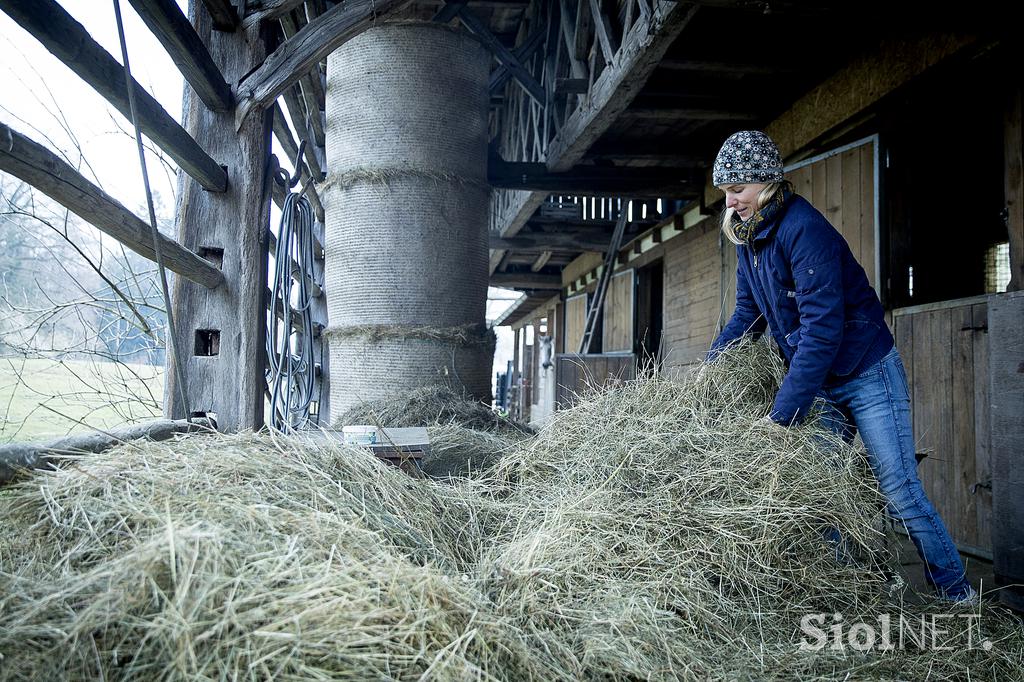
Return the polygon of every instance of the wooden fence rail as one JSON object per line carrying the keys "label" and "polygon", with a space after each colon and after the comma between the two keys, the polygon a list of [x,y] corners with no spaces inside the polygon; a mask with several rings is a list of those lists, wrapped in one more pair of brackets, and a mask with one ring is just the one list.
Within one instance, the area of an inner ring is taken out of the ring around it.
{"label": "wooden fence rail", "polygon": [[[13,175],[43,192],[88,222],[145,258],[156,261],[151,227],[48,149],[0,123],[0,169]],[[207,288],[217,288],[224,280],[222,272],[214,265],[164,235],[160,235],[161,250],[165,266],[172,271]]]}
{"label": "wooden fence rail", "polygon": [[[54,0],[0,0],[0,8],[37,39],[53,54],[130,120],[128,94],[122,65],[92,38],[83,26]],[[214,160],[154,98],[133,80],[140,129],[176,162],[180,168],[193,177],[208,191],[223,192],[227,185],[227,171]]]}

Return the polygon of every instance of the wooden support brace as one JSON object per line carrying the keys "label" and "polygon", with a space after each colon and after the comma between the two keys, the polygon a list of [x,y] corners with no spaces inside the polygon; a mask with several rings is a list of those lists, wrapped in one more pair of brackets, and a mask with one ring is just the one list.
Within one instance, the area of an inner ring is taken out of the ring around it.
{"label": "wooden support brace", "polygon": [[[577,9],[575,26],[572,49],[576,59],[585,64],[588,60],[590,35],[593,23],[593,18],[590,11],[588,0],[577,0]],[[593,76],[592,71],[589,67],[585,69],[587,78]]]}
{"label": "wooden support brace", "polygon": [[[321,114],[322,109],[321,103],[324,99],[324,92],[318,91],[320,83],[319,68],[317,63],[311,73],[304,74],[295,86],[300,96],[305,113],[306,127],[313,134],[308,139],[318,147],[325,147],[325,136],[324,124]],[[286,39],[293,37],[298,31],[300,27],[293,19],[291,14],[287,14],[279,20]]]}
{"label": "wooden support brace", "polygon": [[612,63],[617,52],[618,52],[619,46],[612,29],[608,16],[603,11],[600,5],[600,0],[589,0],[591,14],[594,19],[594,24],[597,37],[606,63]]}
{"label": "wooden support brace", "polygon": [[204,45],[195,32],[187,18],[174,0],[128,0],[133,7],[167,52],[184,77],[207,107],[214,111],[226,111],[234,105],[232,92]]}
{"label": "wooden support brace", "polygon": [[311,132],[303,114],[304,110],[297,87],[292,87],[283,92],[283,98],[287,107],[293,128],[300,137],[306,135],[307,143],[304,153],[306,164],[313,176],[318,180],[324,176],[325,165],[321,163],[316,147],[312,142]]}
{"label": "wooden support brace", "polygon": [[531,266],[531,272],[540,272],[545,267],[552,256],[552,251],[545,251],[538,255],[538,256]]}
{"label": "wooden support brace", "polygon": [[348,0],[335,6],[309,23],[278,48],[257,68],[241,81],[238,90],[239,105],[236,111],[236,126],[240,127],[249,113],[267,108],[285,91],[341,45],[372,26],[376,21],[384,21],[398,14],[412,0]]}
{"label": "wooden support brace", "polygon": [[[37,188],[103,232],[152,262],[156,258],[151,227],[49,150],[0,123],[0,169]],[[161,250],[164,263],[168,269],[196,283],[209,288],[218,287],[225,279],[217,267],[168,237],[161,235]]]}
{"label": "wooden support brace", "polygon": [[529,95],[537,102],[543,106],[546,102],[544,89],[509,49],[502,44],[493,34],[488,27],[469,9],[465,5],[461,5],[458,15],[460,20],[494,55],[511,73]]}
{"label": "wooden support brace", "polygon": [[290,12],[303,4],[303,0],[264,0],[259,4],[259,8],[254,11],[247,13],[242,22],[243,27],[247,28],[262,21],[269,21],[282,18]]}
{"label": "wooden support brace", "polygon": [[[54,0],[0,0],[0,8],[37,39],[52,53],[107,100],[127,118],[131,118],[124,72],[121,64],[96,42],[81,25]],[[216,192],[223,192],[227,185],[227,173],[163,108],[156,100],[133,80],[140,129],[175,161],[180,168],[200,182],[205,189]]]}
{"label": "wooden support brace", "polygon": [[[539,29],[531,33],[524,42],[513,50],[513,54],[521,62],[527,61],[543,43],[544,31]],[[499,63],[499,65],[491,75],[489,82],[489,92],[494,92],[500,89],[512,75],[511,71],[503,64]]]}
{"label": "wooden support brace", "polygon": [[[564,40],[567,46],[567,53],[569,57],[571,73],[574,78],[587,80],[587,69],[583,60],[577,56],[576,44],[577,36],[580,30],[579,26],[578,15],[576,24],[572,24],[570,14],[568,0],[560,0],[560,14],[559,21]],[[580,0],[580,6],[587,0]]]}

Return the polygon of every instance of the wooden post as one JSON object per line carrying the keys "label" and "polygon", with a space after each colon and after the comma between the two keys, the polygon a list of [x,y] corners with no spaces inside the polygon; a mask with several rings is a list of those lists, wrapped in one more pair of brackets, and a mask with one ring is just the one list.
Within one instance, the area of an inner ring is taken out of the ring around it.
{"label": "wooden post", "polygon": [[1024,341],[1020,331],[1024,318],[1024,293],[1016,292],[989,297],[988,318],[991,442],[992,506],[992,541],[993,567],[996,585],[1005,588],[999,592],[1001,600],[1010,607],[1024,611],[1024,551],[1024,425],[1020,418],[1024,408]]}
{"label": "wooden post", "polygon": [[[175,339],[187,359],[184,376],[188,412],[215,416],[219,430],[230,431],[259,428],[263,424],[265,383],[266,237],[269,221],[269,191],[264,184],[269,157],[272,112],[261,110],[243,121],[237,132],[234,112],[213,113],[185,86],[183,125],[199,144],[227,166],[228,190],[218,194],[208,192],[186,175],[179,174],[176,222],[178,240],[187,248],[220,264],[227,284],[211,291],[177,278],[172,299],[176,314]],[[266,58],[267,44],[259,26],[233,32],[216,32],[210,15],[197,0],[190,1],[190,18],[198,34],[228,82],[236,82]],[[168,368],[165,395],[165,414],[172,419],[186,416],[177,390],[175,373]]]}
{"label": "wooden post", "polygon": [[1024,156],[1024,136],[1022,136],[1022,88],[1018,85],[1011,94],[1009,103],[1006,110],[1004,143],[1005,155],[1005,187],[1006,217],[1009,244],[1010,278],[1007,291],[1019,291],[1024,289],[1024,170],[1022,160]]}
{"label": "wooden post", "polygon": [[515,391],[510,393],[514,396],[515,404],[510,400],[508,407],[511,418],[518,419],[520,414],[519,403],[519,398],[522,392],[519,390],[520,382],[520,351],[521,337],[520,329],[514,329],[513,360],[513,365],[512,376],[509,381],[509,385],[516,387]]}

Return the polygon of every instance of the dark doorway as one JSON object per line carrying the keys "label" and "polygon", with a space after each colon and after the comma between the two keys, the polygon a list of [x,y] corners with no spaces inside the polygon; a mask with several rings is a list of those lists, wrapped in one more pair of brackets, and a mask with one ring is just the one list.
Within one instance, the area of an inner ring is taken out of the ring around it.
{"label": "dark doorway", "polygon": [[662,260],[658,260],[653,263],[637,270],[634,335],[634,351],[637,355],[641,367],[649,363],[656,365],[660,365],[660,351],[663,329],[664,269]]}

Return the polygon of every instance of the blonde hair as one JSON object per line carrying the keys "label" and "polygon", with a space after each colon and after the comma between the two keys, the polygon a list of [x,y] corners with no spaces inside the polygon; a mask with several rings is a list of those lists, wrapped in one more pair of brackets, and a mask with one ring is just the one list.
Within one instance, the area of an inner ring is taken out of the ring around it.
{"label": "blonde hair", "polygon": [[[737,237],[734,230],[735,225],[740,221],[735,208],[727,207],[723,212],[721,220],[721,228],[727,239],[734,244],[739,245],[743,245],[747,243]],[[784,187],[788,186],[791,192],[793,188],[792,184],[787,180],[768,184],[760,191],[757,197],[757,206],[756,210],[760,210],[769,203],[776,193]]]}

